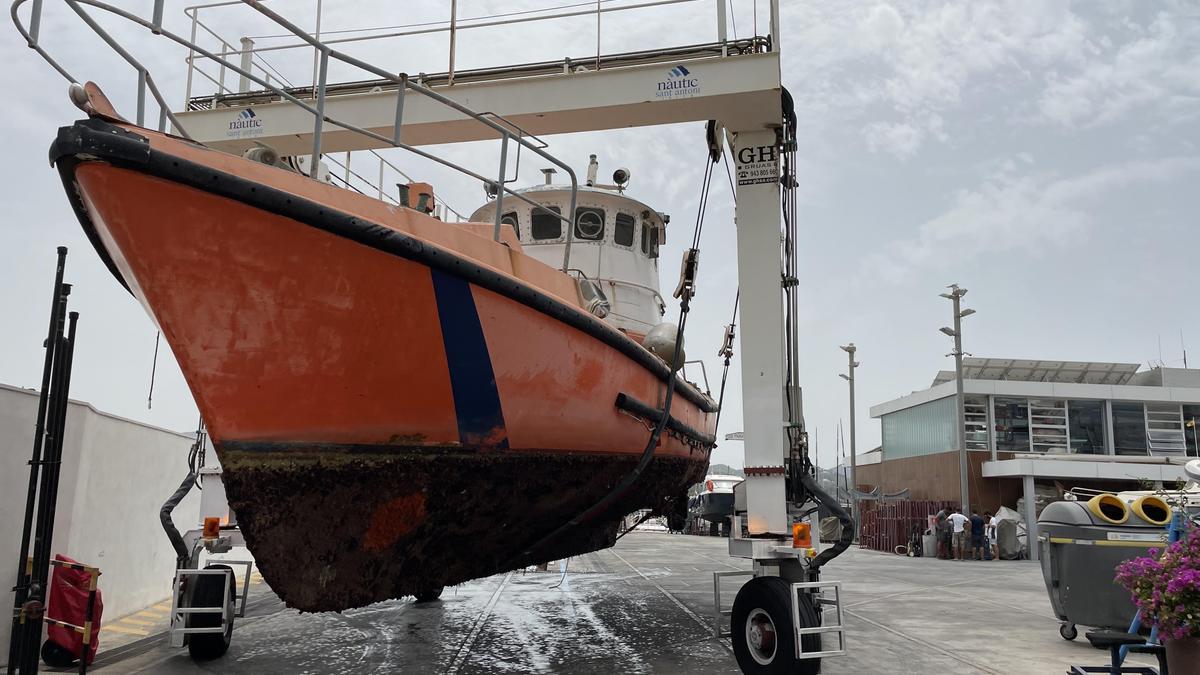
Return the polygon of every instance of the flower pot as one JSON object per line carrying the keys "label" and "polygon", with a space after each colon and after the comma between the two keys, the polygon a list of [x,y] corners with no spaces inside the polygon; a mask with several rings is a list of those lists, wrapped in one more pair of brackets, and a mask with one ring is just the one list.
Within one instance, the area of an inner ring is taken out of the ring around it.
{"label": "flower pot", "polygon": [[1169,672],[1173,675],[1200,675],[1200,638],[1195,637],[1176,640],[1167,640],[1166,645],[1166,654]]}

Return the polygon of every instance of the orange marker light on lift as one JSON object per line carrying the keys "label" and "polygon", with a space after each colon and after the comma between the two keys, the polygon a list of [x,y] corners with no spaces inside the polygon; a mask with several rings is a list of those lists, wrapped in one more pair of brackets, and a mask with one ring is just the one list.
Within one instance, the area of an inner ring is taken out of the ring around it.
{"label": "orange marker light on lift", "polygon": [[204,517],[202,536],[205,539],[215,539],[219,537],[220,521],[220,517]]}
{"label": "orange marker light on lift", "polygon": [[793,548],[809,548],[812,546],[810,525],[807,523],[793,523]]}

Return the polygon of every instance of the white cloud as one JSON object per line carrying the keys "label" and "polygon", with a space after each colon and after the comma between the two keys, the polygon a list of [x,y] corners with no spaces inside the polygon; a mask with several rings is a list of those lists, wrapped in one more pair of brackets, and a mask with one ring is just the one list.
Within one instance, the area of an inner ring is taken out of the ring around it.
{"label": "white cloud", "polygon": [[1052,71],[1046,77],[1046,85],[1038,101],[1038,111],[1043,121],[1068,127],[1088,128],[1111,123],[1133,112],[1157,107],[1169,122],[1193,119],[1200,114],[1200,53],[1196,50],[1200,41],[1200,30],[1194,22],[1180,21],[1167,12],[1161,12],[1144,28],[1134,25],[1129,28],[1141,34],[1135,39],[1115,47],[1108,46],[1100,56],[1067,73]]}
{"label": "white cloud", "polygon": [[906,159],[914,155],[919,147],[925,134],[924,130],[912,124],[904,123],[875,122],[868,125],[863,131],[869,148],[872,152],[885,151],[901,159]]}
{"label": "white cloud", "polygon": [[868,255],[862,268],[875,271],[889,281],[900,281],[918,268],[937,267],[951,261],[958,263],[969,262],[985,253],[1019,250],[1033,256],[1086,239],[1104,197],[1138,184],[1169,180],[1187,172],[1200,171],[1200,157],[1182,157],[1128,162],[1104,166],[1072,177],[1062,178],[1049,174],[1024,174],[1034,159],[1024,153],[1007,162],[977,188],[956,192],[949,210],[917,226],[914,238],[891,242],[884,250]]}
{"label": "white cloud", "polygon": [[804,108],[829,119],[858,121],[868,149],[906,159],[914,156],[928,140],[948,141],[950,137],[942,125],[943,115],[960,108],[977,87],[1028,87],[1029,72],[1052,64],[1063,67],[1083,63],[1096,49],[1088,35],[1088,24],[1073,13],[1068,3],[1025,0],[978,0],[968,3],[934,3],[896,0],[891,3],[815,3],[787,14],[791,26],[799,25],[804,57],[789,65],[800,83],[792,93]]}

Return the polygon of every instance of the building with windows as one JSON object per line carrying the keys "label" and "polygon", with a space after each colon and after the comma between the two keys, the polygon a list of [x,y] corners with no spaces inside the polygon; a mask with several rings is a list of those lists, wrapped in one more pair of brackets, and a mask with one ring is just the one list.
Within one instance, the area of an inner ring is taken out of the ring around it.
{"label": "building with windows", "polygon": [[[964,417],[972,507],[990,511],[1002,505],[1015,509],[1020,496],[1031,509],[1037,493],[1085,486],[1101,489],[1135,489],[1139,482],[1161,483],[1183,480],[1186,459],[1200,456],[1197,440],[1200,429],[1200,369],[1160,368],[1139,371],[1138,364],[975,358],[964,358]],[[886,494],[908,488],[912,499],[958,501],[960,495],[956,424],[956,387],[954,371],[940,371],[929,388],[871,407],[870,414],[882,423],[882,444],[878,450],[859,458],[857,482],[862,490],[879,486]]]}

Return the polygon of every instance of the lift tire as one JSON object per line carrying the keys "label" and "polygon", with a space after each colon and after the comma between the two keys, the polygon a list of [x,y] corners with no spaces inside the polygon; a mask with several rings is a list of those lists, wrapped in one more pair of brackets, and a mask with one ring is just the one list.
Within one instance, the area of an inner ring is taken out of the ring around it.
{"label": "lift tire", "polygon": [[48,666],[58,668],[65,668],[74,665],[77,660],[75,656],[67,649],[48,639],[42,645],[40,652],[42,661]]}
{"label": "lift tire", "polygon": [[432,602],[438,599],[443,591],[442,585],[434,588],[420,591],[415,596],[417,603],[425,603]]}
{"label": "lift tire", "polygon": [[[229,607],[229,620],[223,633],[205,633],[188,635],[188,647],[190,655],[195,661],[204,661],[216,659],[225,654],[231,643],[233,628],[233,613],[236,594],[236,580],[230,567],[222,564],[210,564],[204,569],[225,569],[229,577],[229,593],[227,598],[223,597],[226,578],[219,575],[201,575],[193,577],[190,581],[195,585],[190,597],[188,607],[216,607],[224,601]],[[190,628],[216,627],[221,625],[221,616],[217,614],[189,614],[186,625]]]}
{"label": "lift tire", "polygon": [[1076,625],[1072,623],[1065,623],[1060,624],[1059,631],[1060,635],[1064,640],[1073,641],[1078,637],[1078,633]]}
{"label": "lift tire", "polygon": [[[815,675],[820,672],[821,659],[795,659],[795,634],[791,613],[791,585],[779,577],[755,577],[742,586],[734,600],[730,627],[734,654],[741,671],[747,675]],[[819,618],[815,609],[805,596],[801,596],[799,610],[802,627],[818,627]],[[803,635],[802,642],[805,652],[819,651],[821,644],[820,635]],[[751,623],[752,617],[757,625],[757,635],[753,635],[755,627]]]}

